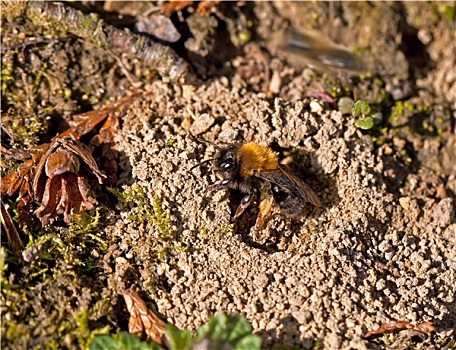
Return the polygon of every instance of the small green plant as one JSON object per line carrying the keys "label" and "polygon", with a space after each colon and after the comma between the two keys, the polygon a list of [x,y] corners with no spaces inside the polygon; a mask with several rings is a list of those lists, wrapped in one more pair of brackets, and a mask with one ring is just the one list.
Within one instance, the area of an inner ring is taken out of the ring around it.
{"label": "small green plant", "polygon": [[191,344],[201,344],[206,341],[210,349],[222,349],[229,345],[234,349],[261,349],[261,339],[258,335],[253,335],[251,326],[242,315],[231,315],[221,314],[210,319],[208,323],[197,330],[197,335]]}
{"label": "small green plant", "polygon": [[142,341],[133,335],[127,332],[121,332],[111,336],[105,335],[99,336],[94,339],[90,345],[89,350],[105,350],[107,349],[112,350],[154,350],[163,349],[155,343],[150,344]]}
{"label": "small green plant", "polygon": [[163,209],[161,197],[156,194],[153,197],[151,202],[149,198],[142,187],[135,184],[132,186],[121,191],[115,188],[109,188],[108,190],[119,198],[124,207],[135,206],[136,208],[136,213],[129,216],[129,219],[135,221],[142,223],[150,222],[154,224],[157,230],[157,238],[156,245],[151,248],[156,251],[159,259],[165,256],[172,251],[179,253],[187,248],[179,243],[174,242],[174,231],[171,224],[171,216],[169,212]]}
{"label": "small green plant", "polygon": [[389,120],[390,123],[394,123],[399,121],[401,117],[405,116],[407,120],[408,119],[412,116],[415,110],[416,109],[414,105],[407,101],[396,101],[394,105],[392,106],[390,115]]}
{"label": "small green plant", "polygon": [[[178,330],[175,326],[168,324],[166,330],[169,342],[169,349],[174,350],[188,350],[196,348],[219,349],[235,349],[242,350],[247,349],[252,350],[261,349],[261,339],[258,335],[253,335],[251,326],[242,315],[233,315],[222,314],[213,317],[204,325],[198,329],[194,336],[189,330]],[[88,349],[93,350],[110,349],[147,350],[163,349],[156,344],[151,344],[141,341],[134,336],[126,332],[121,332],[111,336],[104,335],[95,337]]]}
{"label": "small green plant", "polygon": [[135,184],[130,187],[132,188],[126,188],[123,192],[115,188],[107,188],[110,192],[120,199],[124,207],[127,207],[131,205],[136,206],[136,214],[128,216],[130,220],[137,221],[142,223],[146,221],[151,221],[158,226],[157,227],[163,237],[171,234],[172,230],[170,224],[170,213],[162,209],[162,200],[156,193],[154,196],[151,203],[147,195],[141,186]]}
{"label": "small green plant", "polygon": [[379,112],[376,108],[372,108],[367,102],[362,100],[357,100],[353,106],[352,115],[358,119],[355,124],[359,128],[364,130],[368,130],[374,127],[374,125],[381,124],[383,117],[380,111]]}
{"label": "small green plant", "polygon": [[230,232],[233,232],[234,229],[233,224],[224,224],[226,225],[222,225],[217,229],[216,234],[219,235],[224,235]]}
{"label": "small green plant", "polygon": [[[75,217],[68,229],[51,227],[30,233],[27,247],[23,252],[24,263],[12,258],[7,258],[4,248],[0,250],[1,279],[1,297],[9,305],[5,312],[5,316],[9,320],[2,329],[2,344],[7,348],[40,348],[59,349],[69,342],[80,348],[86,348],[95,336],[109,332],[110,325],[98,327],[112,310],[108,299],[95,293],[91,294],[91,301],[83,307],[78,305],[79,291],[88,285],[87,281],[100,271],[100,261],[94,256],[101,256],[107,247],[103,239],[97,235],[99,224],[99,214],[97,209]],[[66,292],[69,285],[72,289],[72,295]],[[19,277],[15,271],[24,271]],[[45,302],[47,306],[45,311],[42,306]]]}
{"label": "small green plant", "polygon": [[172,147],[174,144],[176,140],[174,137],[170,137],[167,141],[166,145],[168,146],[166,147]]}
{"label": "small green plant", "polygon": [[150,217],[161,233],[160,238],[164,238],[172,235],[172,229],[170,223],[170,213],[166,211],[162,208],[162,200],[156,193],[153,198],[153,215]]}

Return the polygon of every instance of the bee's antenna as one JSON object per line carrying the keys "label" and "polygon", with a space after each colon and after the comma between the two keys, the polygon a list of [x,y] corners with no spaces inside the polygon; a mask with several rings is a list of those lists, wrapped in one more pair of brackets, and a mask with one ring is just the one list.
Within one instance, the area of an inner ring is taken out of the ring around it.
{"label": "bee's antenna", "polygon": [[208,159],[201,162],[197,164],[191,168],[190,167],[190,171],[191,171],[197,167],[198,167],[204,164],[214,160],[213,158],[209,159]]}
{"label": "bee's antenna", "polygon": [[[193,141],[201,143],[208,144],[214,146],[217,151],[221,151],[221,149],[219,146],[212,142],[206,140],[202,138],[198,138],[190,134],[189,136]],[[214,158],[210,158],[212,159],[208,159],[201,162],[192,167],[190,170],[191,171],[197,167],[198,167],[209,162],[214,161]]]}
{"label": "bee's antenna", "polygon": [[194,135],[190,135],[190,138],[195,141],[201,143],[208,144],[214,146],[217,151],[220,151],[220,147],[214,143],[210,141],[208,141],[202,138],[198,138],[193,136]]}

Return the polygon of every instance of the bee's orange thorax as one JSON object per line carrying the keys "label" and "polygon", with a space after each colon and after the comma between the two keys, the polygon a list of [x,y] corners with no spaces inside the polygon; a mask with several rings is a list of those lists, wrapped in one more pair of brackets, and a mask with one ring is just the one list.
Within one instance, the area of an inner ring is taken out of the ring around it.
{"label": "bee's orange thorax", "polygon": [[261,146],[257,144],[253,143],[248,143],[243,145],[242,145],[239,151],[240,161],[240,170],[241,176],[253,175],[255,170],[256,171],[273,170],[279,167],[277,154],[269,148]]}

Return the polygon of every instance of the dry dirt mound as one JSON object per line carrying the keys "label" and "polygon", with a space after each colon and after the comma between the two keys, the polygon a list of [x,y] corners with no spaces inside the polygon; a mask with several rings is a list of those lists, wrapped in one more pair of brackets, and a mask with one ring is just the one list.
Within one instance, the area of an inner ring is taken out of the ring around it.
{"label": "dry dirt mound", "polygon": [[[418,176],[406,170],[387,145],[375,150],[370,137],[364,136],[354,124],[354,120],[328,108],[320,101],[305,98],[302,90],[286,101],[280,97],[269,101],[264,94],[248,91],[236,77],[230,82],[224,77],[202,85],[195,91],[183,94],[160,82],[148,87],[152,94],[136,104],[126,119],[118,139],[118,149],[124,155],[121,164],[125,172],[120,183],[128,188],[133,182],[145,190],[149,199],[159,194],[164,209],[171,212],[170,227],[177,242],[182,242],[187,250],[167,256],[157,269],[150,243],[161,234],[156,223],[140,224],[128,218],[137,208],[125,211],[115,226],[108,227],[106,232],[119,242],[112,254],[117,257],[115,290],[126,287],[121,282],[134,266],[140,266],[140,287],[153,293],[160,313],[179,328],[195,329],[215,313],[232,312],[244,314],[264,340],[264,346],[276,345],[312,347],[318,338],[329,348],[364,348],[369,344],[362,338],[366,331],[376,329],[385,321],[434,322],[439,331],[444,333],[456,325],[454,299],[456,280],[454,207],[451,199],[435,199],[435,189],[440,185],[438,176]],[[237,199],[227,191],[205,190],[217,179],[206,166],[189,171],[193,165],[211,156],[211,150],[188,137],[189,120],[194,120],[189,132],[216,142],[253,141],[273,147],[290,166],[294,173],[307,181],[325,204],[323,208],[309,207],[302,219],[293,222],[277,214],[259,236],[250,231],[257,213],[254,205],[237,223],[230,220]],[[300,75],[288,85],[299,86]]]}

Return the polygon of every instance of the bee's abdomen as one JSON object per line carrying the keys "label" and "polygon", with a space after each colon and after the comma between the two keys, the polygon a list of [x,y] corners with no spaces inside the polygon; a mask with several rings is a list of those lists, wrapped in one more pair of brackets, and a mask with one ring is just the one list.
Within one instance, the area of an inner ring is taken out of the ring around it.
{"label": "bee's abdomen", "polygon": [[276,184],[271,184],[271,188],[274,199],[281,209],[287,216],[292,217],[296,217],[300,215],[303,209],[303,204],[304,202],[298,191],[292,187],[288,189],[282,188]]}

